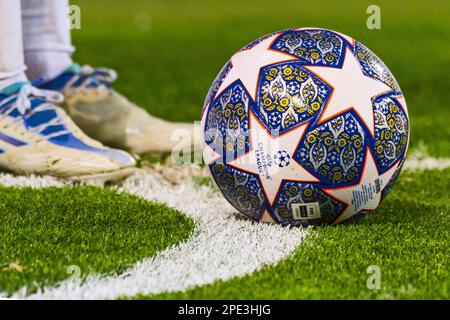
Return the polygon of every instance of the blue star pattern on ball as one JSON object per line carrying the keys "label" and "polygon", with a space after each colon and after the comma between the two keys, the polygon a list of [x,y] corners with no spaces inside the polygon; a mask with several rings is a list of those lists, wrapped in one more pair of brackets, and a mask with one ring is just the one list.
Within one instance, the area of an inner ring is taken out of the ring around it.
{"label": "blue star pattern on ball", "polygon": [[238,211],[256,220],[297,226],[327,223],[339,223],[370,212],[375,209],[391,188],[401,169],[409,142],[409,124],[407,108],[403,95],[394,77],[380,59],[368,49],[348,36],[329,30],[313,28],[292,29],[271,34],[254,41],[233,56],[226,64],[213,83],[204,104],[202,119],[204,134],[204,158],[215,181],[226,198]]}
{"label": "blue star pattern on ball", "polygon": [[332,184],[344,184],[356,182],[364,159],[364,150],[366,146],[366,134],[362,126],[358,121],[356,116],[350,112],[348,112],[316,127],[316,129],[308,132],[303,143],[303,148],[299,148],[295,155],[304,166],[314,171],[324,182]]}
{"label": "blue star pattern on ball", "polygon": [[224,92],[219,98],[214,100],[211,106],[207,121],[211,127],[219,131],[211,130],[211,134],[210,138],[215,142],[214,148],[220,152],[224,159],[234,159],[237,155],[248,151],[249,146],[248,131],[248,126],[249,96],[243,88],[241,84],[236,84]]}
{"label": "blue star pattern on ball", "polygon": [[309,71],[304,69],[300,63],[289,62],[291,63],[283,63],[262,68],[259,84],[259,92],[256,103],[258,107],[257,114],[262,118],[264,123],[269,130],[279,130],[280,134],[304,122],[312,119],[319,113],[321,105],[327,100],[331,92],[331,88]]}
{"label": "blue star pattern on ball", "polygon": [[344,45],[345,41],[334,32],[326,30],[316,30],[312,29],[301,32],[294,30],[284,32],[277,40],[274,44],[275,49],[297,56],[300,63],[304,65],[306,64],[330,66],[339,66],[342,62],[343,57],[342,53],[345,46]]}

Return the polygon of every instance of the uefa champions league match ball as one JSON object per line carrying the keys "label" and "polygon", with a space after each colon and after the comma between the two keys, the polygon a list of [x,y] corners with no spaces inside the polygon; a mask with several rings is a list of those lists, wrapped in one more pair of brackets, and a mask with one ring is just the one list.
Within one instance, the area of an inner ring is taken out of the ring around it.
{"label": "uefa champions league match ball", "polygon": [[242,214],[259,221],[298,226],[339,223],[353,220],[377,208],[389,191],[401,170],[409,143],[409,122],[407,108],[403,94],[393,75],[379,58],[362,44],[339,32],[316,28],[287,29],[262,37],[241,49],[224,66],[210,88],[202,111],[203,156],[215,182],[227,200]]}

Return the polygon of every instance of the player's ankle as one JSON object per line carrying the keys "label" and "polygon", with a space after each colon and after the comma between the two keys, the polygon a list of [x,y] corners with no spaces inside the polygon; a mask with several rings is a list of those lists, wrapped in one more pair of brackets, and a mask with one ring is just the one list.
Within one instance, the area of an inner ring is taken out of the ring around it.
{"label": "player's ankle", "polygon": [[69,53],[62,51],[33,51],[25,53],[25,60],[28,67],[26,73],[29,78],[33,80],[40,79],[50,80],[55,78],[58,76],[73,64],[73,62]]}
{"label": "player's ankle", "polygon": [[0,73],[0,91],[5,90],[3,89],[7,88],[16,83],[23,82],[28,82],[28,79],[26,75],[23,71],[21,71],[14,73],[4,74]]}

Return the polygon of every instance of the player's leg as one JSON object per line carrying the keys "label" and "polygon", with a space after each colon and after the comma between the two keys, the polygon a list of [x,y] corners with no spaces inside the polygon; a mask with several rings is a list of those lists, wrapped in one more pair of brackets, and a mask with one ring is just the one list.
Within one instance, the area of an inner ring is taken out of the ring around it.
{"label": "player's leg", "polygon": [[71,36],[67,25],[69,2],[68,0],[21,0],[22,4],[23,37],[24,43],[25,62],[28,68],[27,73],[28,77],[33,81],[39,78],[51,79],[57,76],[72,65],[72,61],[71,56],[74,50],[71,44]]}
{"label": "player's leg", "polygon": [[22,25],[20,7],[20,1],[14,0],[0,0],[0,168],[21,174],[37,173],[66,177],[76,177],[89,175],[102,176],[102,180],[118,177],[124,173],[123,168],[135,165],[134,159],[125,152],[107,148],[86,136],[56,104],[62,102],[63,97],[60,92],[40,90],[31,85],[24,73],[24,60],[22,48]]}
{"label": "player's leg", "polygon": [[15,0],[0,0],[0,90],[1,90],[17,82],[24,82],[28,81],[24,72],[25,68],[23,52],[22,30],[22,26],[20,18],[21,13],[20,2]]}
{"label": "player's leg", "polygon": [[[183,123],[172,123],[152,116],[112,89],[111,84],[116,78],[115,72],[107,69],[92,68],[88,66],[81,67],[75,63],[62,71],[69,63],[72,50],[67,22],[66,24],[68,0],[35,0],[24,12],[24,26],[26,59],[30,69],[28,74],[36,78],[45,78],[45,82],[40,87],[63,92],[67,101],[62,105],[79,127],[90,136],[108,145],[129,150],[135,153],[160,152],[170,152],[175,145],[185,149],[194,141],[193,132],[193,124]],[[172,134],[179,128],[178,141],[172,141]],[[65,56],[57,59],[56,54]],[[22,0],[24,4],[31,0]],[[33,22],[26,22],[33,17]],[[37,34],[36,28],[41,31]],[[54,76],[59,69],[59,74]],[[60,59],[61,63],[55,61]],[[36,5],[41,2],[41,6]]]}

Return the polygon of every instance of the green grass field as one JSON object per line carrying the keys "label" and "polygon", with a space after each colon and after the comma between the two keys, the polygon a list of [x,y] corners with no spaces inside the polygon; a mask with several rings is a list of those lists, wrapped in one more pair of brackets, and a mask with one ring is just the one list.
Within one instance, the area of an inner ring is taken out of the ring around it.
{"label": "green grass field", "polygon": [[[448,299],[450,292],[450,271],[449,266],[450,246],[450,220],[449,215],[450,203],[441,199],[448,197],[450,169],[442,173],[428,172],[417,174],[404,173],[395,190],[381,206],[377,212],[355,225],[342,225],[316,228],[314,234],[297,251],[292,257],[278,264],[246,277],[224,282],[220,281],[213,284],[182,292],[152,296],[141,296],[137,298],[168,299],[208,299],[212,297],[223,299],[389,299],[427,299],[431,298]],[[367,268],[372,265],[379,266],[381,273],[381,290],[368,290],[366,284],[368,276]],[[442,188],[428,188],[432,184],[436,184]],[[411,190],[418,190],[412,197]]]}
{"label": "green grass field", "polygon": [[179,212],[157,203],[152,204],[137,197],[126,194],[120,194],[113,190],[88,187],[73,187],[40,189],[34,190],[27,188],[8,188],[0,187],[2,220],[0,227],[0,241],[1,245],[0,262],[0,285],[1,291],[13,292],[26,285],[31,293],[43,285],[61,281],[74,273],[73,266],[79,266],[81,276],[91,273],[120,273],[132,264],[165,248],[176,244],[190,236],[193,229],[193,221]]}
{"label": "green grass field", "polygon": [[[115,68],[120,76],[115,88],[155,115],[168,119],[188,121],[199,120],[203,101],[211,83],[222,66],[233,53],[254,39],[274,31],[294,27],[314,26],[331,29],[349,34],[369,47],[384,61],[396,77],[406,97],[411,121],[411,151],[424,145],[429,156],[445,158],[450,157],[450,114],[448,104],[450,79],[446,73],[450,65],[449,20],[450,4],[444,1],[377,1],[382,13],[382,30],[366,29],[366,8],[372,1],[339,2],[335,1],[283,1],[274,6],[272,1],[155,1],[130,0],[121,2],[80,0],[72,2],[82,8],[82,29],[72,31],[77,51],[74,58],[81,63]],[[165,299],[169,298],[318,299],[324,298],[401,299],[450,299],[450,193],[450,169],[442,171],[404,172],[386,200],[377,211],[353,225],[315,228],[309,238],[288,259],[250,275],[195,288],[188,291],[130,298]],[[136,197],[114,191],[83,187],[35,190],[1,187],[0,249],[0,292],[14,292],[25,284],[32,290],[43,284],[51,284],[68,277],[67,266],[79,265],[83,274],[120,272],[135,262],[188,238],[193,231],[193,221],[178,212],[156,203],[151,204]],[[371,265],[380,266],[382,286],[378,291],[366,288],[367,269]]]}

